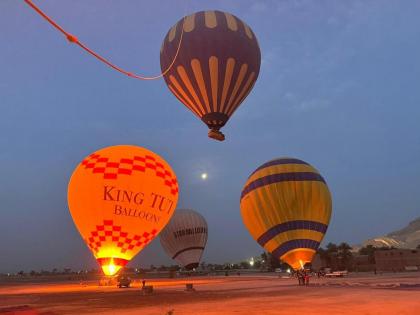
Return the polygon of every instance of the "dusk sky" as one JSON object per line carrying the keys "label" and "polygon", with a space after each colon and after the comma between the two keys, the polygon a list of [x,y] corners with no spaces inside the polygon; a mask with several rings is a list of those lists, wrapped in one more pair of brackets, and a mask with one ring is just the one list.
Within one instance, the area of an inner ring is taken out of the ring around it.
{"label": "dusk sky", "polygon": [[[117,73],[70,43],[22,1],[0,0],[0,212],[0,273],[69,267],[75,270],[98,266],[73,223],[67,205],[67,187],[72,171],[85,156],[102,147],[120,144],[133,144],[148,148],[162,156],[176,172],[180,188],[179,208],[193,208],[208,220],[209,238],[203,260],[208,263],[221,263],[245,259],[263,252],[243,225],[239,208],[240,193],[249,174],[261,164],[276,157],[289,156],[304,160],[316,167],[327,181],[333,197],[333,216],[323,243],[347,241],[351,244],[401,228],[420,215],[420,1],[276,1],[221,0],[217,1],[163,1],[39,0],[35,2],[67,30],[88,46],[127,70],[148,76],[160,73],[159,49],[168,29],[184,15],[197,11],[212,9],[227,11],[246,21],[258,38],[262,55],[262,64],[259,78],[252,92],[223,129],[227,141],[217,142],[207,137],[207,127],[181,104],[168,90],[163,80],[138,81]],[[140,253],[130,266],[171,264],[157,240]],[[199,175],[208,172],[208,179],[204,182]]]}

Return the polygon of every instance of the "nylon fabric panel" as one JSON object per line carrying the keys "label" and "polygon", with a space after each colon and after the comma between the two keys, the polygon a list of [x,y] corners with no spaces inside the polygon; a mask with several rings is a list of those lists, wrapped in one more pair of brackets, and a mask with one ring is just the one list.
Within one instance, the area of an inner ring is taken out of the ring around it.
{"label": "nylon fabric panel", "polygon": [[207,241],[208,229],[205,219],[196,211],[188,209],[178,209],[171,220],[166,227],[160,234],[160,242],[165,251],[170,257],[175,259],[180,265],[185,266],[192,264],[199,263],[205,246]]}
{"label": "nylon fabric panel", "polygon": [[184,267],[190,265],[188,264],[193,264],[201,262],[200,261],[204,250],[202,249],[192,249],[187,251],[186,251],[178,255],[175,259],[178,262]]}
{"label": "nylon fabric panel", "polygon": [[227,115],[230,116],[233,114],[233,113],[238,107],[244,98],[245,97],[248,95],[253,86],[253,85],[255,82],[254,80],[255,74],[253,71],[248,77],[244,85],[243,86],[241,91],[238,95],[233,103],[233,106],[227,111]]}
{"label": "nylon fabric panel", "polygon": [[[160,60],[162,69],[167,69],[173,60],[177,50],[183,24],[186,31],[183,35],[181,47],[172,67],[165,73],[164,78],[167,85],[173,84],[175,78],[183,92],[177,87],[169,90],[183,96],[177,98],[190,109],[194,107],[203,115],[215,113],[226,114],[223,119],[210,122],[203,120],[210,129],[219,129],[224,126],[229,118],[249,93],[257,80],[260,68],[261,58],[260,49],[255,35],[249,27],[235,16],[219,11],[200,11],[189,16],[184,20],[180,20],[167,34],[162,45]],[[188,99],[192,101],[187,103]]]}
{"label": "nylon fabric panel", "polygon": [[271,166],[261,169],[257,171],[248,178],[247,183],[247,184],[259,178],[264,177],[270,175],[285,173],[296,172],[311,172],[319,174],[319,172],[311,166],[310,165],[300,164],[281,164],[279,165]]}
{"label": "nylon fabric panel", "polygon": [[[252,235],[258,238],[270,228],[280,223],[289,221],[300,220],[306,220],[315,221],[328,224],[330,217],[330,211],[331,205],[327,197],[329,193],[328,189],[325,184],[318,182],[283,182],[272,184],[258,188],[249,193],[242,199],[241,206],[244,209],[243,216],[246,225],[253,225],[253,230]],[[254,211],[251,209],[257,209],[260,211]]]}
{"label": "nylon fabric panel", "polygon": [[[168,163],[152,151],[137,146],[119,145],[101,149],[89,155],[77,166],[72,175],[68,187],[68,204],[72,218],[80,233],[105,273],[111,275],[118,271],[114,266],[121,266],[121,262],[127,263],[156,237],[173,215],[178,198],[178,186],[175,174]],[[102,265],[108,261],[113,267]],[[155,202],[158,195],[161,198],[159,202]]]}
{"label": "nylon fabric panel", "polygon": [[[283,158],[265,163],[251,174],[244,187],[245,193],[242,198],[240,204],[243,221],[253,238],[257,240],[265,234],[263,247],[271,252],[285,248],[299,252],[294,246],[300,246],[303,254],[283,255],[289,257],[287,262],[291,265],[296,266],[297,262],[289,260],[295,257],[312,258],[313,254],[308,254],[308,247],[318,246],[323,239],[325,228],[328,224],[330,219],[332,206],[330,193],[327,184],[323,181],[315,180],[316,176],[320,176],[317,170],[305,162],[291,158]],[[286,231],[272,231],[267,234],[269,230],[278,225],[294,221],[305,221],[308,226],[303,228],[299,226],[291,227]],[[288,174],[287,177],[280,177],[282,181],[271,183],[269,178],[279,174]],[[313,180],[308,180],[298,174],[316,174]],[[310,223],[318,224],[324,224],[323,230],[317,230]],[[248,185],[256,180],[259,185]]]}
{"label": "nylon fabric panel", "polygon": [[301,262],[308,262],[312,261],[314,255],[315,255],[316,251],[312,249],[304,248],[297,248],[299,249],[292,250],[281,256],[280,259],[281,260],[287,263],[294,269],[298,269],[302,268],[302,266]]}
{"label": "nylon fabric panel", "polygon": [[300,229],[301,230],[294,230],[278,234],[278,235],[265,244],[264,248],[271,252],[281,245],[282,244],[288,241],[304,238],[305,239],[310,239],[315,241],[320,242],[324,236],[324,234],[320,232],[308,230],[304,230]]}

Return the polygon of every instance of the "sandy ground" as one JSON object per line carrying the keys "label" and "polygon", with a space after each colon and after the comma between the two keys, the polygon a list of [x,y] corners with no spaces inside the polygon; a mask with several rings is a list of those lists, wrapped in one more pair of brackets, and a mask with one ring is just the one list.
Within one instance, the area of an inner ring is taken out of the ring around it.
{"label": "sandy ground", "polygon": [[[379,314],[400,314],[413,315],[420,314],[420,273],[409,273],[405,274],[371,275],[351,275],[345,278],[331,279],[322,279],[312,278],[310,287],[298,287],[295,279],[280,278],[276,275],[238,276],[148,280],[147,285],[154,285],[154,294],[143,296],[139,289],[140,283],[136,281],[133,288],[123,289],[112,287],[101,287],[92,282],[83,284],[75,283],[41,284],[9,284],[0,286],[0,314],[121,314],[125,315],[144,314],[156,315],[229,314]],[[195,292],[184,291],[186,282],[194,283]]]}

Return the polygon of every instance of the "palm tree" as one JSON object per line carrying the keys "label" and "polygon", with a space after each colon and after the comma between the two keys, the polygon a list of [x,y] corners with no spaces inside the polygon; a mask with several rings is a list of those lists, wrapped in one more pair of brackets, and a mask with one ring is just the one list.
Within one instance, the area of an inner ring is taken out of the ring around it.
{"label": "palm tree", "polygon": [[368,259],[369,263],[374,264],[375,262],[375,258],[374,253],[376,249],[373,245],[367,245],[366,247],[362,247],[359,251],[359,254],[364,255],[368,255]]}
{"label": "palm tree", "polygon": [[327,266],[335,270],[338,268],[338,262],[337,264],[338,256],[338,246],[335,244],[330,242],[330,243],[327,244],[326,249],[326,260]]}
{"label": "palm tree", "polygon": [[351,267],[353,256],[351,251],[352,247],[347,243],[343,242],[337,247],[338,253],[338,257],[339,261],[340,269],[351,269]]}
{"label": "palm tree", "polygon": [[331,243],[331,242],[327,244],[326,249],[327,247],[327,252],[330,253],[336,253],[338,250],[338,248],[336,244],[335,243]]}
{"label": "palm tree", "polygon": [[317,252],[319,255],[321,259],[322,260],[326,261],[327,259],[328,254],[326,249],[325,249],[321,247],[319,247],[317,251]]}

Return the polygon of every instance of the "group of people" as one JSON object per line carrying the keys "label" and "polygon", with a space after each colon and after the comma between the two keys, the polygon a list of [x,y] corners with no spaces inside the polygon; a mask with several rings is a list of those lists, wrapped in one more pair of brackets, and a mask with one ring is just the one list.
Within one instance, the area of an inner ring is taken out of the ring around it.
{"label": "group of people", "polygon": [[310,271],[309,270],[301,269],[296,271],[296,275],[299,283],[299,286],[308,286],[309,284],[310,275]]}

